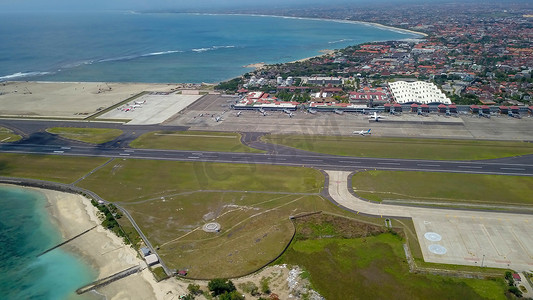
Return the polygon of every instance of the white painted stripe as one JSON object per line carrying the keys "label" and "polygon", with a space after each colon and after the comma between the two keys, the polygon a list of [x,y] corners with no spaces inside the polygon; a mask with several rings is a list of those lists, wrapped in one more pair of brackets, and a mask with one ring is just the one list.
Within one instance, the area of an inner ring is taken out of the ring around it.
{"label": "white painted stripe", "polygon": [[439,167],[441,165],[431,164],[416,164],[419,166],[435,167]]}
{"label": "white painted stripe", "polygon": [[400,163],[390,163],[382,162],[377,164],[388,165],[400,165]]}
{"label": "white painted stripe", "polygon": [[504,167],[500,168],[500,169],[505,170],[512,170],[523,171],[526,169],[522,168],[502,168]]}
{"label": "white painted stripe", "polygon": [[483,167],[479,166],[457,166],[460,168],[473,168],[480,169]]}

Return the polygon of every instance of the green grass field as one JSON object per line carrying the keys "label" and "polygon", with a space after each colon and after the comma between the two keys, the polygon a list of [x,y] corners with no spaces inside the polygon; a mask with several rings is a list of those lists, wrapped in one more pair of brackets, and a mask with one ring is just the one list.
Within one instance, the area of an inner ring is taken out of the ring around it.
{"label": "green grass field", "polygon": [[84,142],[94,144],[100,144],[108,142],[113,140],[122,134],[122,130],[117,129],[97,128],[83,128],[61,127],[47,128],[47,132],[58,135],[64,138]]}
{"label": "green grass field", "polygon": [[[153,244],[160,247],[159,254],[172,269],[189,268],[189,277],[206,278],[238,276],[258,269],[280,254],[289,241],[294,231],[288,217],[293,214],[327,209],[338,210],[332,204],[316,195],[296,194],[289,193],[318,193],[324,184],[323,175],[314,169],[263,165],[220,164],[208,163],[176,162],[122,159],[112,162],[82,181],[78,185],[92,190],[107,200],[116,202],[128,210]],[[213,218],[223,226],[219,234],[205,233],[200,227]],[[131,231],[131,226],[121,222],[126,232]],[[138,242],[134,234],[134,245]]]}
{"label": "green grass field", "polygon": [[79,183],[80,186],[90,189],[109,201],[126,202],[144,200],[188,191],[207,190],[232,190],[316,193],[323,187],[324,177],[319,171],[307,168],[263,165],[230,164],[214,163],[160,161],[121,159],[109,164]]}
{"label": "green grass field", "polygon": [[[123,205],[132,215],[154,246],[159,246],[158,253],[170,268],[189,270],[188,277],[205,279],[241,276],[254,271],[267,264],[281,254],[293,235],[295,229],[288,217],[294,214],[335,208],[325,200],[318,196],[232,192],[222,193],[199,192],[186,195],[173,196]],[[221,231],[217,233],[205,233],[201,226],[213,220],[221,224]]]}
{"label": "green grass field", "polygon": [[20,140],[22,137],[20,135],[14,134],[12,130],[9,129],[4,127],[0,127],[0,143],[5,143],[14,142]]}
{"label": "green grass field", "polygon": [[65,183],[71,183],[107,161],[107,158],[73,157],[49,155],[32,155],[10,154],[0,154],[0,175],[5,176],[27,178],[37,179]]}
{"label": "green grass field", "polygon": [[[403,239],[396,235],[386,233],[356,238],[346,238],[337,224],[322,223],[317,230],[315,221],[302,224],[297,220],[297,233],[307,232],[303,237],[294,241],[289,248],[276,263],[284,263],[298,265],[302,267],[309,273],[311,282],[314,288],[327,299],[507,299],[504,295],[506,288],[503,279],[486,280],[445,277],[434,275],[413,274],[409,271],[402,245]],[[310,232],[323,232],[327,233],[327,238],[314,236]],[[344,220],[341,228],[347,229],[348,225]]]}
{"label": "green grass field", "polygon": [[240,142],[240,134],[236,133],[218,132],[184,131],[158,131],[144,134],[129,144],[133,148],[163,149],[186,150],[211,151],[236,152],[252,152],[259,153],[264,152],[259,150],[247,147]]}
{"label": "green grass field", "polygon": [[471,174],[441,173],[398,171],[376,171],[357,172],[352,178],[352,185],[356,193],[362,197],[370,200],[379,201],[385,200],[420,201],[428,203],[463,203],[483,205],[496,205],[500,206],[511,205],[533,205],[533,199],[531,195],[533,191],[533,177]]}
{"label": "green grass field", "polygon": [[477,160],[498,158],[529,154],[533,154],[533,144],[522,142],[490,141],[464,140],[426,139],[402,138],[363,137],[355,136],[351,137],[331,136],[287,135],[267,135],[263,137],[263,141],[271,143],[280,144],[304,150],[321,153],[347,156],[366,157],[391,158],[446,160]]}

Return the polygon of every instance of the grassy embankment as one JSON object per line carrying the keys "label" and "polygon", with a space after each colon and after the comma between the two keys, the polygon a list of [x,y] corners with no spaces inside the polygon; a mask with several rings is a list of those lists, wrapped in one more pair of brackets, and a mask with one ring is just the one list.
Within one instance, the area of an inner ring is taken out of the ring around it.
{"label": "grassy embankment", "polygon": [[297,234],[295,239],[288,249],[277,262],[298,265],[305,269],[304,277],[308,276],[314,288],[327,299],[505,299],[506,286],[503,277],[503,270],[500,277],[491,280],[469,279],[410,273],[402,245],[404,241],[400,235],[384,233],[382,228],[374,228],[366,224],[328,217],[317,221],[317,217],[313,216],[314,220],[296,219]]}
{"label": "grassy embankment", "polygon": [[474,205],[469,207],[499,208],[508,205],[533,206],[531,195],[533,191],[533,177],[493,175],[445,173],[416,172],[408,171],[375,171],[357,172],[352,178],[352,185],[356,193],[362,197],[370,200],[379,201],[414,203],[448,206],[455,205],[461,206]]}
{"label": "grassy embankment", "polygon": [[477,160],[498,158],[529,154],[533,154],[533,144],[522,142],[463,140],[431,139],[399,138],[365,137],[318,136],[302,135],[266,135],[261,139],[266,142],[283,145],[314,152],[346,156],[388,158],[443,160]]}
{"label": "grassy embankment", "polygon": [[12,130],[9,129],[4,127],[0,127],[0,143],[13,142],[20,140],[22,138],[20,135],[14,134]]}
{"label": "grassy embankment", "polygon": [[262,153],[263,151],[247,147],[240,142],[240,134],[236,133],[220,132],[183,131],[159,131],[144,134],[129,144],[132,147],[137,148],[160,149],[187,150],[210,151],[237,152],[247,152]]}
{"label": "grassy embankment", "polygon": [[58,135],[64,138],[84,142],[94,144],[100,144],[108,142],[113,140],[122,134],[122,130],[117,129],[99,128],[84,128],[62,127],[56,127],[52,128],[48,128],[47,132]]}

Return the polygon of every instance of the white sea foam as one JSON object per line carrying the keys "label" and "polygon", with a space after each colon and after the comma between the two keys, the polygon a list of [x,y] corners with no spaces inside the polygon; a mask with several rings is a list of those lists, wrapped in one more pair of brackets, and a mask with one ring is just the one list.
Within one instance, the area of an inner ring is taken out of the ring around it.
{"label": "white sea foam", "polygon": [[94,62],[100,63],[107,62],[121,61],[128,60],[132,60],[138,58],[154,56],[164,55],[176,53],[181,53],[185,51],[177,50],[169,50],[167,51],[153,52],[149,53],[132,55],[128,55],[110,58],[102,59],[95,61],[90,61],[89,64],[91,64]]}
{"label": "white sea foam", "polygon": [[200,48],[192,49],[193,52],[198,52],[198,53],[202,52],[211,51],[219,49],[230,48],[235,48],[235,46],[231,45],[227,45],[229,46],[214,46],[206,48]]}
{"label": "white sea foam", "polygon": [[339,39],[341,40],[331,41],[327,43],[330,44],[341,43],[344,42],[349,41],[353,41],[353,39]]}
{"label": "white sea foam", "polygon": [[141,55],[141,57],[153,56],[169,54],[177,53],[181,53],[184,51],[178,50],[171,50],[167,51],[157,52],[149,53]]}
{"label": "white sea foam", "polygon": [[18,72],[13,74],[2,76],[0,77],[0,81],[5,81],[11,79],[21,78],[25,77],[40,76],[49,74],[52,72]]}

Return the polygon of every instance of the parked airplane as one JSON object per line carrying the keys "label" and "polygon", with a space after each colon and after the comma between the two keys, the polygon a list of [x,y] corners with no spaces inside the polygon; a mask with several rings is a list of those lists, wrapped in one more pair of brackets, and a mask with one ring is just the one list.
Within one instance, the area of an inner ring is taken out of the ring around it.
{"label": "parked airplane", "polygon": [[263,116],[266,116],[267,115],[266,111],[262,108],[261,109],[260,107],[259,112],[263,114]]}
{"label": "parked airplane", "polygon": [[372,119],[377,122],[380,120],[378,119],[382,119],[386,118],[382,116],[377,114],[377,112],[374,112],[373,115],[369,116],[369,119]]}
{"label": "parked airplane", "polygon": [[217,116],[216,118],[215,116],[215,121],[217,122],[222,121],[222,117],[221,116]]}
{"label": "parked airplane", "polygon": [[294,115],[291,111],[289,114],[289,118],[292,118]]}
{"label": "parked airplane", "polygon": [[308,108],[308,112],[312,114],[316,114],[318,112],[315,110],[310,108],[309,110]]}
{"label": "parked airplane", "polygon": [[336,114],[342,115],[343,113],[343,111],[341,110],[335,109],[334,112]]}
{"label": "parked airplane", "polygon": [[368,131],[363,130],[359,131],[353,131],[353,134],[358,134],[364,136],[368,134],[369,135],[371,135],[371,129],[366,130]]}
{"label": "parked airplane", "polygon": [[242,111],[238,111],[236,115],[238,117],[241,115]]}
{"label": "parked airplane", "polygon": [[146,102],[146,100],[142,101],[134,101],[134,104],[140,104],[138,105],[142,104],[145,104]]}

